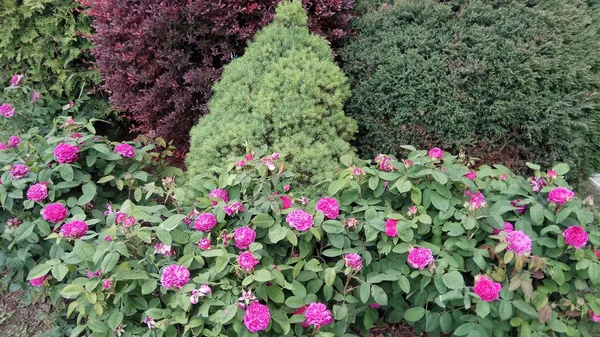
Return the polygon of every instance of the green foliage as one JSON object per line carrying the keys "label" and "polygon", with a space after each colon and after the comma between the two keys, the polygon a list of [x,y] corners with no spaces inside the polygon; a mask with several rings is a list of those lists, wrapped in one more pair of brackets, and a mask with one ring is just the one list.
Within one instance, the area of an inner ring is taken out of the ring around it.
{"label": "green foliage", "polygon": [[91,86],[99,83],[100,79],[99,73],[91,66],[89,51],[92,42],[86,37],[90,34],[91,26],[91,20],[80,12],[80,5],[74,0],[35,0],[29,1],[3,0],[0,6],[0,21],[2,25],[0,32],[0,83],[7,83],[13,74],[23,74],[26,80],[45,96],[51,95],[56,97],[73,99],[83,87],[89,90]]}
{"label": "green foliage", "polygon": [[284,3],[278,7],[275,21],[257,34],[246,50],[245,54],[225,67],[222,78],[214,87],[214,96],[209,103],[210,113],[191,130],[191,149],[186,163],[191,174],[198,173],[231,158],[245,153],[248,149],[266,144],[272,149],[285,155],[285,159],[299,175],[298,183],[317,182],[331,176],[336,166],[335,158],[350,151],[347,141],[351,138],[356,128],[354,122],[343,114],[343,104],[350,94],[344,75],[332,60],[332,51],[324,39],[310,33],[306,26],[306,15],[299,1]]}
{"label": "green foliage", "polygon": [[559,161],[568,163],[574,170],[570,179],[584,178],[600,169],[600,159],[596,154],[600,146],[600,116],[599,107],[600,67],[599,10],[588,6],[586,0],[566,1],[556,0],[529,2],[516,0],[496,1],[420,1],[398,0],[395,4],[381,7],[377,1],[367,1],[375,8],[355,21],[355,28],[359,33],[341,53],[345,71],[350,79],[353,95],[345,109],[358,121],[360,131],[357,146],[365,157],[379,153],[400,153],[399,144],[411,144],[426,147],[435,146],[464,150],[488,163],[502,163],[512,168],[523,169],[525,161],[538,162],[549,167]]}

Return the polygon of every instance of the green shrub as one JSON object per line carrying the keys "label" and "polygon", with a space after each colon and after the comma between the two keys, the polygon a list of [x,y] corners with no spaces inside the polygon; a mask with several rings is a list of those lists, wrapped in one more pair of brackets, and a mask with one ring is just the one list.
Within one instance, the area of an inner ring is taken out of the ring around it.
{"label": "green shrub", "polygon": [[[346,155],[340,159],[345,166],[329,187],[329,193],[337,198],[341,209],[315,210],[320,201],[305,199],[301,191],[287,192],[294,176],[289,172],[270,172],[260,161],[267,149],[258,149],[254,159],[231,158],[245,161],[244,167],[219,169],[213,174],[200,174],[186,182],[163,181],[168,198],[165,205],[152,202],[164,193],[148,180],[146,198],[129,199],[101,192],[102,185],[115,180],[112,173],[98,179],[96,196],[108,196],[112,209],[81,207],[79,200],[93,197],[89,192],[95,180],[86,180],[85,164],[90,156],[101,162],[104,150],[87,146],[74,170],[73,184],[85,183],[80,190],[59,177],[68,165],[57,167],[56,199],[68,203],[71,219],[86,219],[91,228],[80,239],[61,236],[65,223],[49,224],[38,213],[42,203],[34,203],[33,209],[20,195],[35,176],[13,182],[6,172],[2,177],[4,193],[11,201],[10,211],[24,221],[17,227],[2,227],[3,267],[9,270],[3,280],[12,282],[27,273],[29,281],[48,274],[40,288],[30,288],[30,296],[43,294],[69,299],[68,314],[77,327],[72,331],[94,337],[122,331],[123,336],[256,336],[245,327],[244,316],[244,291],[269,308],[270,318],[260,336],[354,336],[384,322],[393,323],[406,319],[419,333],[492,336],[523,335],[596,336],[599,327],[590,321],[590,311],[600,313],[600,300],[597,295],[600,276],[598,216],[589,199],[569,198],[561,205],[547,201],[552,190],[566,186],[567,165],[561,164],[544,173],[532,164],[536,174],[528,180],[500,165],[483,167],[468,179],[469,170],[447,152],[441,161],[429,158],[426,151],[411,151],[402,163],[386,156],[376,167]],[[300,309],[314,302],[324,303],[334,319],[316,330],[312,326],[304,327],[305,316]],[[532,239],[531,252],[517,255],[507,243],[508,230],[493,234],[494,229],[506,228],[505,220]],[[472,287],[480,274],[502,285],[497,298],[484,303]],[[286,218],[295,210],[304,210],[315,222],[308,231],[293,230]],[[429,249],[435,258],[420,270],[407,261],[411,248]],[[588,233],[582,247],[574,248],[562,235],[570,226],[580,226]],[[235,232],[245,225],[257,234],[246,249]],[[167,267],[178,264],[191,273],[168,280],[162,279]],[[250,270],[242,270],[237,258],[250,251],[259,262]],[[200,227],[200,213],[214,214],[216,220],[213,228]],[[359,254],[362,268],[352,268],[345,254]],[[140,165],[133,163],[127,170],[138,179]],[[212,292],[206,296],[197,295],[201,285],[208,285]],[[161,284],[177,281],[183,287],[169,290]],[[32,158],[39,158],[35,146],[24,146]],[[216,188],[227,190],[227,195],[211,196]],[[532,180],[548,185],[534,191]],[[40,162],[38,177],[48,171]],[[199,247],[203,238],[211,247]],[[140,152],[134,161],[147,157]],[[9,212],[4,202],[3,217]],[[117,159],[117,167],[127,163]],[[282,201],[289,196],[291,205]],[[124,219],[136,219],[127,225]],[[3,164],[11,162],[2,156]]]}
{"label": "green shrub", "polygon": [[299,175],[298,183],[317,182],[331,176],[336,166],[335,158],[350,151],[347,141],[351,138],[356,127],[352,120],[344,116],[342,107],[349,94],[345,76],[332,60],[332,51],[324,39],[309,32],[306,26],[306,15],[299,1],[286,2],[278,7],[275,21],[257,34],[246,50],[245,54],[225,67],[222,78],[214,87],[214,96],[209,103],[210,113],[191,130],[191,149],[186,162],[190,172],[194,174],[223,163],[228,159],[245,153],[249,149],[266,144],[272,149],[285,155],[285,159]]}
{"label": "green shrub", "polygon": [[514,0],[500,1],[415,1],[401,0],[392,5],[372,10],[356,20],[354,28],[359,32],[341,53],[345,72],[349,76],[353,95],[346,107],[347,112],[358,121],[360,133],[356,145],[366,157],[381,153],[400,153],[399,144],[412,144],[422,147],[440,146],[449,149],[464,150],[488,163],[502,163],[513,168],[524,168],[525,161],[536,162],[548,166],[560,161],[568,163],[574,170],[570,179],[584,178],[600,169],[600,159],[596,154],[600,147],[599,76],[600,55],[596,51],[600,48],[598,10],[589,8],[586,1],[563,1],[557,0],[530,2]]}
{"label": "green shrub", "polygon": [[28,1],[4,0],[0,9],[0,20],[2,27],[0,34],[0,81],[5,84],[13,74],[21,74],[43,94],[61,98],[74,98],[82,87],[88,88],[100,82],[100,74],[92,67],[89,52],[92,42],[87,38],[91,30],[91,19],[80,13],[81,7],[76,1],[66,0],[40,0]]}

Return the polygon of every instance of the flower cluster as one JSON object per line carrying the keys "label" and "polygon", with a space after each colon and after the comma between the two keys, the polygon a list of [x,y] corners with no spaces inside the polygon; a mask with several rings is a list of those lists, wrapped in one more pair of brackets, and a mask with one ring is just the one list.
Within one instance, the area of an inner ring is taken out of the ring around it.
{"label": "flower cluster", "polygon": [[[374,161],[378,164],[381,171],[392,172],[396,170],[396,168],[389,163],[389,162],[393,160],[394,159],[390,156],[383,154],[379,154],[375,157]],[[362,175],[360,174],[354,174],[357,175]]]}

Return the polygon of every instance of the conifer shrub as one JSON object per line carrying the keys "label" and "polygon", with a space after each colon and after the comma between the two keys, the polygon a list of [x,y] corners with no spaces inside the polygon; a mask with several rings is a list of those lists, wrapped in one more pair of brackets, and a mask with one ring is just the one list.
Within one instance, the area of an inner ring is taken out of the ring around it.
{"label": "conifer shrub", "polygon": [[2,25],[0,32],[0,83],[7,83],[14,73],[22,75],[34,89],[44,96],[51,96],[56,99],[75,98],[83,87],[88,91],[100,82],[100,76],[93,66],[90,52],[91,42],[88,38],[91,30],[91,19],[81,13],[82,9],[77,2],[70,0],[39,0],[27,1],[5,0],[0,7],[0,21]]}
{"label": "conifer shrub", "polygon": [[[93,37],[97,65],[105,80],[104,88],[109,92],[112,104],[137,124],[136,129],[143,132],[154,131],[160,136],[174,141],[179,150],[185,154],[189,141],[188,133],[199,117],[207,113],[206,103],[211,96],[213,83],[220,78],[222,67],[236,57],[243,54],[246,41],[257,31],[272,20],[275,8],[281,0],[263,0],[259,1],[239,0],[234,1],[176,0],[167,2],[160,0],[125,1],[115,0],[82,0],[88,7],[88,14],[94,18],[95,33]],[[305,0],[304,6],[309,14],[309,26],[312,31],[326,37],[334,45],[345,35],[349,24],[353,0],[327,1],[323,0],[311,1]]]}
{"label": "conifer shrub", "polygon": [[336,166],[336,158],[351,151],[348,143],[355,129],[354,121],[344,116],[343,105],[350,93],[344,75],[332,59],[331,49],[323,38],[310,33],[306,26],[306,15],[298,1],[279,6],[274,22],[258,33],[247,49],[245,55],[233,61],[225,67],[223,77],[214,87],[214,96],[208,104],[210,112],[191,130],[191,148],[187,160],[188,171],[193,175],[208,169],[214,165],[220,165],[232,157],[246,153],[247,149],[265,144],[285,156],[285,162],[290,164],[298,175],[298,183],[317,182],[331,176]]}
{"label": "conifer shrub", "polygon": [[570,179],[577,180],[600,170],[600,158],[596,154],[600,147],[599,76],[600,63],[599,12],[585,1],[415,1],[399,0],[395,4],[375,5],[382,1],[363,1],[374,6],[354,23],[358,33],[340,53],[354,94],[346,106],[347,112],[357,120],[360,131],[355,144],[362,154],[370,156],[382,152],[400,152],[399,144],[414,144],[425,148],[440,143],[447,149],[463,150],[485,162],[502,163],[513,168],[523,169],[527,161],[550,165],[560,161],[569,163],[573,169]]}

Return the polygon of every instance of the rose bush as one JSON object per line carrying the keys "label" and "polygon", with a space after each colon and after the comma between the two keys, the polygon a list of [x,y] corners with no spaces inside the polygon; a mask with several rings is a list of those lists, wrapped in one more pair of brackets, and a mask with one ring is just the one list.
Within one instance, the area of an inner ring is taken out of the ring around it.
{"label": "rose bush", "polygon": [[[92,203],[101,206],[112,200],[111,207],[91,209],[78,204],[88,189],[72,188],[63,196],[53,182],[48,185],[49,199],[33,203],[35,211],[24,208],[27,201],[13,200],[11,208],[22,222],[14,234],[5,225],[3,238],[12,245],[12,259],[25,246],[33,253],[24,264],[3,264],[9,271],[4,279],[14,279],[25,272],[32,285],[30,292],[64,298],[68,303],[67,314],[75,325],[72,335],[103,336],[114,334],[120,336],[354,336],[365,333],[376,324],[406,320],[418,331],[434,335],[453,332],[457,336],[543,335],[594,336],[598,331],[600,268],[600,232],[592,201],[560,192],[566,198],[548,200],[550,192],[559,187],[571,191],[563,177],[569,171],[566,165],[556,165],[551,176],[530,164],[535,173],[531,178],[519,177],[503,166],[481,167],[471,181],[468,168],[447,152],[430,156],[411,147],[403,161],[384,155],[372,164],[349,156],[341,157],[342,168],[324,196],[305,195],[294,188],[293,174],[283,169],[272,172],[261,158],[274,156],[263,147],[252,154],[233,159],[228,166],[205,172],[182,183],[164,179],[162,189],[148,179],[145,198],[134,192]],[[119,166],[142,167],[128,161],[145,158],[144,149],[136,146],[136,158],[124,158],[110,150],[96,151],[93,144],[83,141],[78,162],[55,166],[57,179],[61,179],[61,165],[80,166],[91,156],[110,155]],[[63,201],[70,214],[54,226],[41,218],[41,203],[48,204]],[[4,190],[14,198],[19,184],[44,182],[48,179],[12,180],[8,171],[2,177]],[[100,170],[91,182],[100,190],[106,183],[129,180]],[[52,146],[43,151],[46,165],[54,160]],[[73,221],[85,221],[88,227],[70,225],[61,236],[62,228]],[[42,172],[45,168],[30,165],[32,172]],[[165,192],[167,203],[156,202]],[[47,140],[53,145],[60,141],[51,137]]]}

